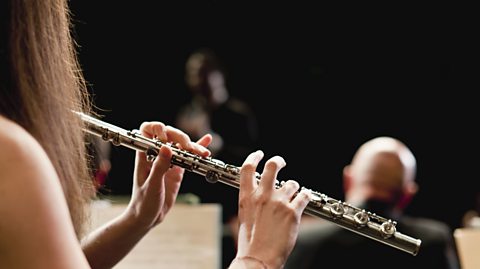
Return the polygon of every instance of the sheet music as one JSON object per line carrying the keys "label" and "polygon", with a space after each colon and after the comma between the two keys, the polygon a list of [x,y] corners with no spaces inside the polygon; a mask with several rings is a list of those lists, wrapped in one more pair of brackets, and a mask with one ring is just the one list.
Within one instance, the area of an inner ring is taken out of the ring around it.
{"label": "sheet music", "polygon": [[[196,205],[176,204],[168,214],[164,221],[149,232],[121,262],[114,267],[116,269],[143,269],[147,268],[170,269],[209,269],[216,268],[220,269],[221,259],[221,206],[217,204],[202,204]],[[126,206],[126,204],[114,204],[102,201],[93,204],[92,217],[92,229],[93,229],[121,214]]]}
{"label": "sheet music", "polygon": [[462,269],[476,269],[480,268],[480,258],[479,254],[480,242],[480,228],[457,228],[454,232],[454,236],[456,245],[460,260]]}

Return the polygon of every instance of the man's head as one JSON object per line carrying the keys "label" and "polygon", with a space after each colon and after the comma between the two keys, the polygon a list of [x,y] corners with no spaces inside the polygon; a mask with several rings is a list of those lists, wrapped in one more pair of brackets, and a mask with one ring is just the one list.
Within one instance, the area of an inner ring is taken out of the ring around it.
{"label": "man's head", "polygon": [[198,96],[202,96],[211,105],[216,105],[224,102],[228,97],[228,93],[225,84],[225,73],[217,57],[211,49],[204,48],[198,50],[191,54],[186,63],[185,78],[187,84],[192,93]]}
{"label": "man's head", "polygon": [[353,158],[352,163],[344,168],[344,184],[346,195],[346,200],[352,203],[363,203],[371,201],[381,202],[392,208],[399,209],[403,209],[411,199],[417,190],[417,186],[415,182],[416,170],[416,161],[414,156],[410,150],[403,143],[396,139],[389,137],[377,137],[365,143],[358,149]]}

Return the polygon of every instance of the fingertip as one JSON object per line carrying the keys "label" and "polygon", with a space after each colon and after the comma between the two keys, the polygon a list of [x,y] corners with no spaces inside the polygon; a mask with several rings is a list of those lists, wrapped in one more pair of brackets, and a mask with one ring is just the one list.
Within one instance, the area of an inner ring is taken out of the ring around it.
{"label": "fingertip", "polygon": [[171,148],[168,146],[165,145],[161,147],[159,151],[159,154],[161,158],[170,159],[173,153]]}
{"label": "fingertip", "polygon": [[211,142],[213,140],[213,136],[209,133],[205,134],[202,138],[202,140],[206,140]]}
{"label": "fingertip", "polygon": [[197,150],[200,151],[199,155],[203,156],[201,157],[206,157],[210,156],[211,152],[207,149],[203,147],[201,147]]}
{"label": "fingertip", "polygon": [[207,157],[212,153],[207,148],[202,145],[197,143],[191,142],[191,145],[192,147],[190,151],[191,151],[197,154],[202,156],[203,157]]}
{"label": "fingertip", "polygon": [[184,145],[183,146],[181,142],[180,144],[185,150],[189,151],[193,151],[195,148],[195,146],[193,142],[191,141],[189,141]]}
{"label": "fingertip", "polygon": [[286,166],[286,162],[284,158],[278,155],[276,155],[275,158],[279,160],[279,163],[281,166],[282,167]]}
{"label": "fingertip", "polygon": [[313,194],[311,190],[310,189],[306,189],[305,188],[301,189],[300,193],[302,193],[307,197],[308,201],[312,200],[313,198]]}
{"label": "fingertip", "polygon": [[292,201],[292,206],[296,209],[300,211],[298,211],[299,213],[303,212],[308,205],[311,200],[312,202],[313,196],[310,190],[302,189],[295,197]]}
{"label": "fingertip", "polygon": [[295,190],[296,192],[299,188],[300,190],[300,185],[297,181],[293,180],[288,180],[285,184],[284,186],[288,184],[291,184]]}
{"label": "fingertip", "polygon": [[264,156],[265,155],[263,151],[261,150],[257,150],[255,153],[255,155],[259,156],[256,158],[262,159]]}
{"label": "fingertip", "polygon": [[145,130],[146,128],[149,123],[150,122],[145,121],[143,122],[142,122],[139,128],[141,132],[145,132]]}

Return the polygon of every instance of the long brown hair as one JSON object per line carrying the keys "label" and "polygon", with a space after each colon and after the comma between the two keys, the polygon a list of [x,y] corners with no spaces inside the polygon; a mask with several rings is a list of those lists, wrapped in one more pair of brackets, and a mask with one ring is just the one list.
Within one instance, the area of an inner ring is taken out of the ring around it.
{"label": "long brown hair", "polygon": [[82,123],[71,110],[90,112],[87,89],[79,65],[71,32],[70,15],[66,0],[47,0],[37,1],[13,0],[4,2],[2,9],[0,47],[1,59],[0,88],[0,114],[18,123],[35,137],[46,151],[60,178],[73,222],[78,236],[83,234],[82,226],[86,217],[85,205],[93,191],[88,166]]}

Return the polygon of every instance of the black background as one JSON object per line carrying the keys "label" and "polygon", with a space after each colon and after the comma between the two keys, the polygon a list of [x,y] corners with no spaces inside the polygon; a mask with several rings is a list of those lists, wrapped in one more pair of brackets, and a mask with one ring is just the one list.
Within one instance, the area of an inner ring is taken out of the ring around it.
{"label": "black background", "polygon": [[[339,199],[343,199],[341,179],[343,167],[349,163],[356,148],[368,139],[381,135],[395,136],[406,143],[417,157],[419,192],[408,209],[410,214],[430,217],[445,221],[453,228],[459,226],[462,214],[474,205],[474,194],[480,190],[477,170],[479,143],[478,121],[477,74],[473,41],[475,36],[469,16],[450,6],[379,6],[313,7],[300,4],[279,5],[259,4],[228,5],[215,1],[180,2],[173,4],[147,2],[91,1],[71,0],[71,4],[81,63],[97,106],[104,109],[105,120],[127,129],[137,128],[145,120],[158,120],[171,125],[178,107],[189,98],[183,80],[186,57],[197,47],[210,47],[217,52],[228,72],[227,84],[231,94],[247,101],[255,111],[260,125],[260,144],[267,157],[282,155],[288,163],[278,178],[296,178],[301,184]],[[124,148],[114,148],[112,154],[113,168],[109,178],[109,187],[111,194],[126,194],[130,192],[134,152]],[[213,187],[211,195],[229,186]],[[212,188],[205,182],[205,188]]]}

